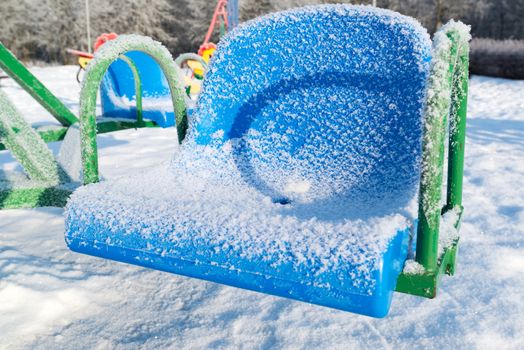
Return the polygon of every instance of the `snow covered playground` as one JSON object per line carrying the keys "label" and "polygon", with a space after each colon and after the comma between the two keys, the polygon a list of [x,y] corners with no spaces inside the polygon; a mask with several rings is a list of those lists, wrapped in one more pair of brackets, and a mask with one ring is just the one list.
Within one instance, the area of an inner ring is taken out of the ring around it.
{"label": "snow covered playground", "polygon": [[[161,43],[137,34],[104,34],[95,41],[94,53],[70,50],[81,66],[26,66],[0,42],[0,68],[6,76],[0,84],[0,349],[524,349],[524,82],[468,74],[470,27],[452,19],[431,37],[416,19],[371,6],[315,5],[270,14],[239,24],[237,2],[219,0],[201,50],[174,58]],[[216,26],[223,34],[217,45],[209,41]]]}

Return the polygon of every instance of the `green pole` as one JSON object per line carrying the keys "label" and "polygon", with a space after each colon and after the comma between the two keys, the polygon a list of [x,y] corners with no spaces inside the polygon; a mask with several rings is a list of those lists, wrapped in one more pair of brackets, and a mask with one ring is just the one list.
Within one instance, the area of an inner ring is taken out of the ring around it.
{"label": "green pole", "polygon": [[128,64],[133,74],[135,86],[136,105],[137,121],[138,125],[142,125],[143,121],[142,93],[142,87],[140,75],[138,70],[136,66],[133,61],[126,56],[122,54],[119,58]]}
{"label": "green pole", "polygon": [[[437,286],[441,275],[454,273],[456,256],[458,247],[458,238],[449,246],[443,248],[442,255],[438,256],[440,222],[443,212],[456,207],[461,211],[453,225],[459,230],[462,216],[462,180],[464,165],[464,149],[467,103],[468,82],[469,28],[462,23],[451,20],[436,33],[433,41],[432,58],[426,98],[420,190],[419,201],[419,217],[417,233],[416,261],[424,267],[424,271],[415,273],[403,272],[397,282],[396,290],[410,294],[432,298],[436,296]],[[445,207],[441,201],[442,186],[444,166],[443,162],[447,131],[449,130],[449,143],[447,189],[447,201]]]}
{"label": "green pole", "polygon": [[20,164],[28,176],[32,180],[53,184],[63,183],[69,181],[68,177],[59,165],[45,143],[38,134],[24,119],[2,90],[0,90],[0,142],[2,142]]}
{"label": "green pole", "polygon": [[416,261],[423,265],[427,272],[435,272],[438,267],[438,249],[439,231],[441,212],[441,194],[446,130],[449,116],[449,143],[447,197],[446,210],[462,204],[462,190],[463,180],[465,135],[467,106],[469,51],[468,39],[455,28],[448,29],[445,25],[436,35],[434,41],[433,60],[429,80],[428,96],[426,103],[426,120],[424,128],[422,168],[419,203],[419,219],[417,235]]}
{"label": "green pole", "polygon": [[416,261],[422,265],[429,272],[435,272],[438,266],[438,246],[441,209],[441,188],[442,188],[446,130],[451,102],[451,92],[453,84],[454,60],[454,53],[456,53],[456,42],[441,32],[436,37],[432,54],[433,58],[428,84],[428,93],[426,104],[423,143],[423,153],[419,200],[419,219],[417,231]]}
{"label": "green pole", "polygon": [[[464,166],[465,142],[468,88],[469,78],[468,74],[469,58],[469,52],[468,45],[463,45],[457,49],[458,57],[454,77],[454,85],[452,97],[451,111],[448,166],[447,200],[446,209],[451,209],[457,206],[462,206],[462,194]],[[452,32],[450,35],[453,40],[457,41],[457,33]]]}
{"label": "green pole", "polygon": [[69,126],[78,121],[75,115],[54,95],[12,54],[0,41],[0,68],[3,70],[13,79],[26,91],[41,105],[52,114],[54,118],[58,120],[63,126]]}

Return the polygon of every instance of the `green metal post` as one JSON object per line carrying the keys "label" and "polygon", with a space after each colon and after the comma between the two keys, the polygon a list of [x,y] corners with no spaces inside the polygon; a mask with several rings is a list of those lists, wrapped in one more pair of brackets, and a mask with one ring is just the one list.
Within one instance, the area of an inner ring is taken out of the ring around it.
{"label": "green metal post", "polygon": [[[419,218],[417,234],[416,261],[422,265],[429,272],[436,272],[438,259],[438,244],[441,209],[441,190],[443,178],[443,165],[444,159],[446,127],[448,122],[448,114],[450,109],[453,72],[454,68],[453,61],[449,47],[443,45],[438,47],[433,53],[436,64],[432,64],[429,80],[429,92],[426,105],[426,121],[424,127],[422,168],[419,201]],[[450,62],[450,64],[442,64],[442,62]],[[455,46],[452,41],[451,47]]]}
{"label": "green metal post", "polygon": [[[432,55],[432,65],[429,78],[425,112],[426,120],[424,127],[422,167],[419,202],[419,219],[417,235],[416,261],[424,266],[424,271],[417,273],[404,272],[398,277],[396,290],[402,292],[430,298],[435,298],[440,277],[445,274],[453,275],[455,268],[455,261],[458,249],[458,238],[449,246],[443,248],[442,254],[438,256],[439,232],[441,215],[450,209],[459,208],[454,226],[458,231],[462,218],[462,181],[464,165],[464,151],[468,82],[469,31],[463,24],[450,21],[435,34]],[[448,166],[447,201],[445,207],[441,208],[441,192],[443,173],[443,161],[446,132],[449,120],[449,143]]]}
{"label": "green metal post", "polygon": [[142,95],[142,87],[140,75],[138,70],[136,66],[133,61],[126,56],[122,54],[119,58],[128,64],[133,74],[135,86],[136,106],[137,122],[140,126],[143,122],[143,118]]}
{"label": "green metal post", "polygon": [[[467,108],[468,86],[469,78],[468,74],[469,58],[469,50],[468,45],[463,45],[457,48],[457,59],[454,77],[454,85],[452,97],[451,111],[448,164],[448,172],[447,195],[446,209],[451,209],[457,206],[462,207],[462,192],[463,184],[464,162],[466,123]],[[457,41],[457,32],[450,33],[451,39]]]}
{"label": "green metal post", "polygon": [[99,85],[105,73],[113,61],[130,51],[141,51],[152,57],[159,65],[167,79],[170,88],[176,120],[179,143],[184,139],[187,127],[187,121],[186,108],[184,100],[185,93],[181,84],[181,75],[170,54],[165,47],[149,38],[135,35],[123,35],[101,47],[94,59],[87,68],[82,89],[80,95],[80,113],[81,145],[84,184],[98,182],[99,178],[96,134],[97,130],[96,117],[96,102]]}
{"label": "green metal post", "polygon": [[54,95],[12,54],[0,41],[0,67],[26,91],[41,105],[47,110],[64,126],[69,126],[78,121],[75,115]]}

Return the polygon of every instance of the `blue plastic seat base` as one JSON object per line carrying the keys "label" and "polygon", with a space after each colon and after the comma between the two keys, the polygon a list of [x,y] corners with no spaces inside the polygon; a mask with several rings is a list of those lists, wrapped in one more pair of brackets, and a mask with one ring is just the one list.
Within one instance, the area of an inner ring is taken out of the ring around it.
{"label": "blue plastic seat base", "polygon": [[[274,276],[261,274],[255,271],[237,271],[226,268],[176,258],[164,257],[159,254],[96,242],[77,239],[68,239],[68,247],[73,251],[85,254],[185,276],[278,296],[333,308],[378,318],[385,317],[389,310],[394,290],[390,287],[379,294],[369,295],[352,294],[342,290],[332,290],[328,292],[322,288],[310,285],[305,281],[284,280]],[[404,254],[394,257],[396,252],[404,252],[409,231],[409,229],[397,233],[388,250],[384,255],[384,264],[386,268],[381,272],[387,277],[396,282],[399,272],[389,268],[393,262],[397,264],[406,258]]]}
{"label": "blue plastic seat base", "polygon": [[[198,179],[198,171],[182,171],[160,168],[141,175],[82,187],[74,193],[67,206],[66,241],[71,250],[78,252],[279,296],[303,301],[375,317],[384,317],[388,312],[397,280],[407,255],[408,227],[388,232],[377,232],[383,226],[390,227],[389,222],[397,220],[400,226],[405,222],[397,212],[383,213],[383,217],[355,218],[354,223],[365,231],[360,239],[358,229],[353,229],[353,222],[303,209],[293,203],[285,204],[275,203],[249,186],[222,184],[221,170],[215,168],[216,179]],[[382,223],[373,228],[367,228],[375,219]],[[323,237],[330,229],[333,237]],[[209,163],[209,173],[215,164]],[[236,222],[246,222],[242,227]]]}

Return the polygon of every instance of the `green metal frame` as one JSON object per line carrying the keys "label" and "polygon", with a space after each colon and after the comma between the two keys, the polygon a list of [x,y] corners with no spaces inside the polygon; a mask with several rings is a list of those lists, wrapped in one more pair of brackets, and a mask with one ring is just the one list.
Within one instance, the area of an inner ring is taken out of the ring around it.
{"label": "green metal frame", "polygon": [[55,186],[47,187],[49,186],[39,186],[27,188],[14,188],[7,191],[0,191],[0,209],[7,209],[30,208],[49,206],[52,207],[64,207],[66,204],[69,197],[73,193],[73,188],[62,188]]}
{"label": "green metal frame", "polygon": [[[449,247],[445,248],[441,256],[438,256],[439,232],[441,216],[447,212],[454,209],[460,212],[454,226],[458,231],[462,218],[462,189],[464,166],[464,155],[466,124],[468,84],[469,46],[468,39],[451,25],[442,29],[445,36],[439,40],[449,40],[448,45],[437,42],[433,52],[434,63],[430,74],[428,98],[426,104],[426,119],[423,143],[423,159],[421,177],[419,203],[419,215],[417,229],[416,261],[424,267],[424,272],[416,274],[401,273],[397,282],[397,291],[430,298],[435,298],[439,281],[443,274],[454,275],[458,247],[458,239]],[[446,131],[449,125],[447,194],[445,206],[441,208],[441,191],[443,179]],[[439,64],[447,61],[447,65]]]}
{"label": "green metal frame", "polygon": [[[63,126],[35,130],[23,119],[7,97],[0,91],[0,98],[5,110],[0,111],[3,115],[4,122],[0,123],[0,151],[8,149],[20,163],[28,177],[21,184],[12,184],[5,180],[0,180],[0,209],[46,206],[56,206],[61,207],[65,205],[68,197],[78,184],[73,184],[59,165],[45,145],[45,143],[63,140],[70,126],[78,121],[77,117],[55,96],[0,42],[0,67],[25,90],[56,119],[60,122]],[[95,129],[97,133],[104,133],[133,128],[152,127],[158,127],[153,121],[143,121],[142,104],[142,89],[140,75],[134,63],[126,56],[122,55],[118,57],[128,64],[134,76],[135,84],[137,119],[133,121],[100,118],[95,121]],[[49,169],[56,169],[50,172],[60,175],[56,178],[50,179],[46,175]],[[30,156],[28,151],[38,149],[39,159]]]}
{"label": "green metal frame", "polygon": [[4,92],[0,90],[0,135],[0,139],[7,147],[23,168],[28,177],[21,174],[13,179],[6,177],[6,179],[0,179],[0,208],[13,208],[42,205],[53,205],[64,204],[67,197],[71,191],[61,185],[70,182],[70,178],[58,163],[45,143],[36,132],[23,118],[7,97]]}

